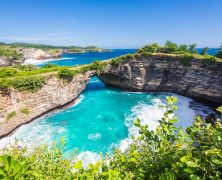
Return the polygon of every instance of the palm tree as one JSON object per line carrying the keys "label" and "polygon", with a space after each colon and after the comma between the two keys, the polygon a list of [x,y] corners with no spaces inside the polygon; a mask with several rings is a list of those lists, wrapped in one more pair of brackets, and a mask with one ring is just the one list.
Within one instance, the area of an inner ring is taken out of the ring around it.
{"label": "palm tree", "polygon": [[221,58],[222,60],[222,44],[218,49],[217,54],[216,52],[216,57]]}
{"label": "palm tree", "polygon": [[208,53],[206,52],[210,49],[208,47],[204,47],[206,48],[203,48],[201,53],[199,54],[205,55]]}
{"label": "palm tree", "polygon": [[196,44],[191,44],[193,45],[189,45],[189,51],[192,53],[197,53],[196,46]]}

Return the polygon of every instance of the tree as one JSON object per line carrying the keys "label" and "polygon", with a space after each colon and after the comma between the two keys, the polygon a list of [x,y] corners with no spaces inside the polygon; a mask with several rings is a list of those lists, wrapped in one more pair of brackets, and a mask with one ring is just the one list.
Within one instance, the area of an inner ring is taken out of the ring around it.
{"label": "tree", "polygon": [[164,48],[166,53],[170,53],[174,52],[178,50],[178,45],[177,44],[170,41],[166,41],[165,46]]}
{"label": "tree", "polygon": [[192,53],[197,53],[196,46],[196,44],[191,44],[193,45],[189,45],[189,51]]}
{"label": "tree", "polygon": [[200,54],[205,55],[208,53],[206,52],[210,49],[208,47],[204,47],[206,48],[203,48]]}
{"label": "tree", "polygon": [[221,58],[222,58],[222,44],[218,49],[217,54],[216,52],[216,57]]}
{"label": "tree", "polygon": [[182,44],[180,45],[178,50],[182,52],[188,52],[189,50],[187,46],[188,45]]}

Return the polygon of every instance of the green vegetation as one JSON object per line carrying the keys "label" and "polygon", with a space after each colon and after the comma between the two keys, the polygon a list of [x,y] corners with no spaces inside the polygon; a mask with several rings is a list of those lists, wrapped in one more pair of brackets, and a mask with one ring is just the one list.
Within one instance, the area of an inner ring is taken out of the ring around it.
{"label": "green vegetation", "polygon": [[21,111],[23,114],[28,115],[30,112],[31,111],[27,108],[23,108]]}
{"label": "green vegetation", "polygon": [[144,46],[144,47],[137,50],[137,53],[142,53],[146,52],[151,53],[160,53],[177,54],[189,53],[192,54],[197,54],[196,48],[196,44],[189,45],[189,48],[188,46],[183,44],[179,45],[170,41],[167,41],[164,46],[162,46],[156,43],[154,43]]}
{"label": "green vegetation", "polygon": [[[207,124],[198,116],[195,121],[192,127],[188,127],[185,132],[183,129],[174,127],[174,123],[177,122],[177,117],[174,116],[174,112],[177,108],[174,103],[176,102],[176,98],[172,97],[167,97],[168,105],[160,107],[165,111],[163,118],[159,120],[160,123],[155,132],[148,129],[148,125],[142,125],[138,119],[135,122],[135,126],[139,127],[140,137],[132,137],[132,142],[128,149],[124,152],[116,149],[113,156],[108,156],[95,164],[90,164],[86,170],[82,165],[82,162],[75,159],[69,160],[64,157],[62,150],[65,145],[64,139],[61,139],[61,145],[54,145],[53,148],[47,148],[47,146],[40,146],[31,151],[26,148],[16,148],[16,145],[12,148],[5,149],[0,157],[0,178],[3,179],[76,179],[139,179],[159,179],[163,180],[186,179],[191,179],[195,180],[202,179],[222,179],[222,151],[221,147],[222,141],[222,123],[218,120],[215,125]],[[222,108],[217,109],[222,113]]]}
{"label": "green vegetation", "polygon": [[196,44],[193,44],[188,46],[183,44],[181,45],[177,45],[177,44],[170,41],[167,41],[164,46],[161,46],[156,43],[151,44],[144,46],[144,47],[137,50],[137,54],[141,54],[146,57],[154,55],[159,53],[166,54],[179,55],[180,62],[184,65],[186,66],[189,65],[192,59],[202,59],[204,63],[209,64],[213,64],[217,61],[221,61],[221,60],[217,58],[220,58],[220,52],[222,56],[222,50],[219,50],[217,56],[217,57],[206,54],[209,49],[208,47],[203,48],[201,53],[199,55],[196,49]]}
{"label": "green vegetation", "polygon": [[62,79],[69,79],[73,77],[75,73],[75,71],[67,68],[65,68],[58,71],[58,77]]}
{"label": "green vegetation", "polygon": [[34,92],[38,90],[43,86],[45,82],[45,78],[41,76],[26,76],[24,77],[8,78],[4,78],[0,79],[0,88],[1,92],[7,91],[10,87],[14,87],[14,88],[19,90],[22,91],[29,91]]}
{"label": "green vegetation", "polygon": [[46,77],[48,72],[50,76],[51,75],[55,75],[57,74],[60,78],[64,79],[69,80],[78,73],[85,73],[85,72],[90,70],[94,70],[98,73],[106,66],[106,62],[96,61],[88,65],[78,66],[77,67],[73,66],[74,67],[66,66],[59,66],[51,64],[47,64],[42,67],[38,67],[31,65],[17,65],[13,67],[0,67],[0,91],[1,93],[6,92],[8,92],[9,88],[13,87],[21,91],[29,91],[34,92],[41,88],[45,82],[45,75]]}
{"label": "green vegetation", "polygon": [[13,79],[11,83],[13,87],[21,91],[29,91],[34,92],[38,90],[43,86],[45,82],[45,78],[41,76],[28,76],[26,77],[22,77]]}
{"label": "green vegetation", "polygon": [[204,47],[206,48],[203,48],[201,53],[199,54],[205,55],[208,53],[206,52],[210,49],[208,47]]}
{"label": "green vegetation", "polygon": [[3,45],[0,45],[0,56],[5,56],[5,57],[14,59],[18,60],[23,59],[23,54],[16,52],[16,49]]}
{"label": "green vegetation", "polygon": [[17,112],[14,111],[10,112],[8,115],[7,113],[6,120],[10,120],[12,118],[17,114],[15,113]]}
{"label": "green vegetation", "polygon": [[218,50],[216,56],[217,57],[222,59],[222,44],[219,49],[218,47]]}

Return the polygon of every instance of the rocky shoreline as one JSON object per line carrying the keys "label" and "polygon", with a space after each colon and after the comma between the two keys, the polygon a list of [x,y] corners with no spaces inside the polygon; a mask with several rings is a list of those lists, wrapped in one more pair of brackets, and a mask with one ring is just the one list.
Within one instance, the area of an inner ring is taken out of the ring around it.
{"label": "rocky shoreline", "polygon": [[[94,71],[87,71],[89,72],[78,74],[73,77],[72,81],[68,82],[65,82],[57,77],[53,75],[49,76],[45,84],[41,89],[34,93],[25,91],[19,91],[15,89],[10,89],[10,92],[7,94],[0,94],[0,139],[12,133],[16,129],[22,125],[26,124],[43,115],[51,111],[67,106],[75,100],[85,88],[87,83],[90,79],[95,73]],[[8,114],[13,113],[11,112],[15,112],[14,116],[8,120],[7,119]],[[29,113],[27,114],[21,113],[24,108],[28,109]]]}

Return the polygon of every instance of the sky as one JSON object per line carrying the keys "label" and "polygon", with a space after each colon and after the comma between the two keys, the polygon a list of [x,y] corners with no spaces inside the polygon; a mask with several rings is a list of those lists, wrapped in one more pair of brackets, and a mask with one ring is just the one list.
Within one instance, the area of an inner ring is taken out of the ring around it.
{"label": "sky", "polygon": [[198,47],[217,47],[222,45],[222,0],[1,0],[0,5],[0,41],[8,42],[18,42],[41,43],[55,45],[72,45],[85,46],[94,45],[106,48],[136,48],[144,46],[146,44],[156,42],[162,44],[166,41],[170,40],[179,44],[191,44],[196,43]]}

